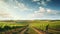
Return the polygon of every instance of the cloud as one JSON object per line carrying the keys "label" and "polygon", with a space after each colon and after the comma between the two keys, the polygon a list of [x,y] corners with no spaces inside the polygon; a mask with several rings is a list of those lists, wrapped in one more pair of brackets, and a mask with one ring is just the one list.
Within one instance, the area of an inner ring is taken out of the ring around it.
{"label": "cloud", "polygon": [[37,4],[39,4],[41,6],[46,6],[48,2],[52,1],[50,0],[33,0],[33,2],[37,2]]}
{"label": "cloud", "polygon": [[34,2],[39,1],[41,0],[33,0]]}
{"label": "cloud", "polygon": [[[14,20],[21,19],[25,18],[25,16],[21,16],[23,15],[22,12],[24,13],[25,12],[30,10],[32,9],[30,9],[23,4],[24,3],[19,2],[16,0],[6,0],[8,1],[4,0],[0,0],[0,16],[1,18],[0,19],[9,19],[7,20],[12,19]],[[27,15],[26,14],[26,16],[27,16]],[[26,19],[27,19],[28,18],[26,18]]]}
{"label": "cloud", "polygon": [[50,9],[48,9],[46,10],[48,14],[51,14],[58,15],[59,11]]}
{"label": "cloud", "polygon": [[7,18],[11,18],[13,16],[10,16],[10,15],[6,13],[2,14],[0,12],[0,17]]}
{"label": "cloud", "polygon": [[[48,18],[52,18],[58,15],[59,12],[55,10],[49,9],[48,8],[44,8],[44,7],[39,7],[39,10],[36,11],[34,11],[34,13],[28,15],[30,17],[30,19],[41,19],[41,18],[44,19],[45,18],[48,19]],[[53,15],[52,17],[51,15]],[[51,17],[50,16],[51,16]]]}
{"label": "cloud", "polygon": [[46,13],[46,9],[42,7],[38,7],[40,8],[36,11],[33,12],[35,13]]}
{"label": "cloud", "polygon": [[[39,7],[39,9],[36,10],[30,9],[27,6],[25,6],[25,4],[22,3],[17,1],[17,0],[8,0],[8,1],[5,1],[5,0],[0,0],[0,19],[13,19],[13,20],[18,20],[18,19],[20,20],[23,19],[24,21],[26,19],[30,20],[30,19],[40,19],[40,18],[45,18],[45,17],[48,17],[50,15],[51,16],[51,15],[54,15],[55,16],[55,15],[58,15],[59,12],[55,10],[49,9],[48,8],[45,8],[41,6]],[[38,4],[43,5],[43,6],[46,5],[46,2],[49,2],[50,0],[43,1],[43,0],[41,1],[41,0],[34,0],[34,2],[37,2]],[[42,2],[40,3],[40,1]],[[31,11],[29,12],[29,11]],[[31,12],[31,13],[30,13]],[[27,14],[26,14],[27,13]]]}
{"label": "cloud", "polygon": [[9,18],[9,19],[13,18],[14,15],[13,10],[13,8],[12,10],[8,4],[3,1],[5,0],[0,0],[0,15],[1,19],[3,19],[7,18],[5,19]]}
{"label": "cloud", "polygon": [[40,9],[35,12],[40,13],[49,14],[47,15],[52,14],[57,14],[58,12],[58,11],[46,8],[42,7],[40,7],[38,8]]}
{"label": "cloud", "polygon": [[28,17],[31,19],[39,19],[43,17],[45,12],[45,8],[41,7],[38,7],[40,8],[36,11],[33,12],[35,13],[29,14],[28,13]]}
{"label": "cloud", "polygon": [[11,6],[9,7],[12,7],[14,9],[19,9],[19,11],[31,10],[29,8],[22,3],[20,2],[17,1],[19,0],[8,0],[4,3],[8,3],[7,4]]}
{"label": "cloud", "polygon": [[16,0],[15,1],[17,8],[18,8],[22,11],[28,10],[30,9],[23,4],[24,3],[20,3]]}
{"label": "cloud", "polygon": [[[11,16],[10,17],[8,12],[7,14],[8,9],[8,5],[7,5],[1,0],[0,1],[0,16],[6,18],[8,17],[9,19]],[[7,9],[7,10],[6,11],[6,9]]]}
{"label": "cloud", "polygon": [[47,12],[50,13],[52,11],[49,9],[47,9]]}

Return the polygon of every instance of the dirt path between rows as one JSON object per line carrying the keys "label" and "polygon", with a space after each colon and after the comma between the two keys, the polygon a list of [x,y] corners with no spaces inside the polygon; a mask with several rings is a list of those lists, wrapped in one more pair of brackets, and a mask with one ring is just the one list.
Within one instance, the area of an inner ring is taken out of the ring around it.
{"label": "dirt path between rows", "polygon": [[43,32],[38,30],[34,28],[31,28],[39,34],[46,34],[46,32]]}
{"label": "dirt path between rows", "polygon": [[20,34],[25,34],[25,33],[27,29],[27,27],[21,31]]}
{"label": "dirt path between rows", "polygon": [[23,32],[22,30],[20,34],[24,34],[24,32],[28,29],[24,29]]}

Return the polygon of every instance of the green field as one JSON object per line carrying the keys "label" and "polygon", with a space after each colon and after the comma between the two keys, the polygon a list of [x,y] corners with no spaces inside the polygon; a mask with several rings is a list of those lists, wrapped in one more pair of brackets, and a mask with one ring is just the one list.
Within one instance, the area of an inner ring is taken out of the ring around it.
{"label": "green field", "polygon": [[60,21],[58,20],[53,21],[55,20],[44,20],[38,21],[40,20],[36,21],[32,21],[34,22],[30,23],[30,26],[35,27],[38,29],[45,31],[46,31],[46,27],[49,23],[49,27],[47,28],[49,28],[48,32],[52,34],[60,34]]}
{"label": "green field", "polygon": [[[9,21],[8,22],[7,21],[2,21],[0,22],[0,28],[2,28],[3,29],[4,27],[9,26],[6,28],[4,28],[9,30],[16,29],[16,28],[22,28],[21,26],[24,26],[25,27],[26,25],[28,25],[28,28],[30,28],[28,29],[28,33],[30,33],[30,34],[37,34],[37,32],[35,32],[32,28],[33,27],[37,28],[38,30],[46,31],[46,27],[49,24],[49,26],[48,26],[48,33],[50,33],[50,34],[60,34],[60,20],[26,20],[24,21],[22,20],[22,21],[13,21],[13,22]],[[7,28],[10,27],[10,29]],[[5,32],[5,30],[2,31]],[[18,31],[19,32],[20,30]],[[16,27],[14,28],[14,27]],[[1,33],[1,31],[0,32]],[[1,29],[0,30],[1,30]],[[7,30],[6,31],[7,31]],[[27,31],[26,32],[27,32]],[[35,33],[34,33],[35,32]]]}

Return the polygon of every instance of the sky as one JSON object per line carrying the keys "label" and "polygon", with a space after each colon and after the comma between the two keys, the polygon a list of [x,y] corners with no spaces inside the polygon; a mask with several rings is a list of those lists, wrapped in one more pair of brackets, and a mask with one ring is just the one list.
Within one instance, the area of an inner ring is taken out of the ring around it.
{"label": "sky", "polygon": [[53,20],[60,20],[60,0],[0,0],[0,20],[45,20],[43,19],[48,20],[46,19]]}

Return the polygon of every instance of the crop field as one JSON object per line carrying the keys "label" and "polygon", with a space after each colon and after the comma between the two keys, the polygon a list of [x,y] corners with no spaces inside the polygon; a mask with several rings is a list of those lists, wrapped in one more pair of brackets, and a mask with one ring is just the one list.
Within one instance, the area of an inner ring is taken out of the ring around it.
{"label": "crop field", "polygon": [[31,27],[34,27],[39,30],[46,31],[46,26],[49,25],[48,28],[48,33],[53,34],[60,34],[60,21],[53,21],[55,20],[51,21],[47,20],[48,21],[44,20],[46,21],[35,21],[30,24]]}
{"label": "crop field", "polygon": [[1,23],[0,21],[0,34],[20,34],[20,30],[21,31],[26,28],[26,26],[22,24],[14,22],[6,22],[2,21]]}
{"label": "crop field", "polygon": [[0,21],[0,34],[60,34],[60,20],[28,20],[24,21],[12,21],[14,22],[8,21],[9,22],[5,21]]}

